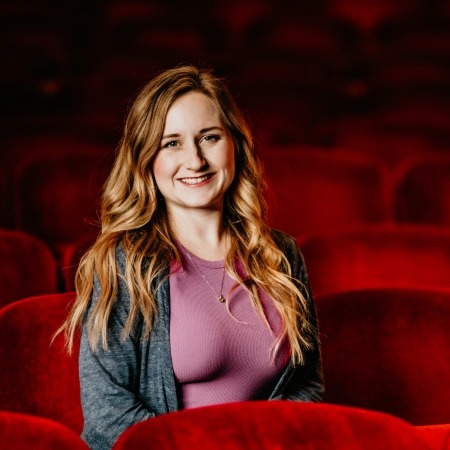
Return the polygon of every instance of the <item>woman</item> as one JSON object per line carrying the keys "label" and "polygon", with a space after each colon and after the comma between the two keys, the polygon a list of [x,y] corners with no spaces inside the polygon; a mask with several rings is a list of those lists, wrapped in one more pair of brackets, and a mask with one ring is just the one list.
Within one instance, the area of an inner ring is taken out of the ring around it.
{"label": "woman", "polygon": [[208,71],[189,66],[182,66],[162,73],[145,86],[130,110],[114,167],[104,189],[101,212],[101,232],[92,248],[81,261],[76,278],[77,299],[64,326],[70,350],[76,329],[81,325],[80,378],[84,423],[83,438],[94,449],[109,449],[124,430],[136,422],[181,409],[228,402],[258,399],[287,399],[319,402],[324,391],[314,304],[303,260],[293,238],[268,228],[262,194],[262,176],[248,127],[223,82]]}

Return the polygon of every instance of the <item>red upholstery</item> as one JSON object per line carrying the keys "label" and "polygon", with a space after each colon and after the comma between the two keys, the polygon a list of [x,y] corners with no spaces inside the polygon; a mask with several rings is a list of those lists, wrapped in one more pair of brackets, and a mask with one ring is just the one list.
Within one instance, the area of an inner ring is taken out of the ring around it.
{"label": "red upholstery", "polygon": [[417,430],[419,431],[421,435],[423,440],[428,443],[430,449],[439,449],[446,450],[450,449],[450,424],[443,424],[439,425],[416,426]]}
{"label": "red upholstery", "polygon": [[95,235],[86,235],[65,247],[61,256],[61,267],[65,291],[75,291],[75,276],[80,260],[87,250],[91,247],[95,240]]}
{"label": "red upholstery", "polygon": [[403,221],[421,223],[428,223],[442,225],[450,225],[450,157],[444,156],[431,158],[429,155],[419,160],[418,160],[408,167],[403,174],[402,180],[398,188],[395,209],[396,220]]}
{"label": "red upholstery", "polygon": [[439,135],[435,130],[431,130],[422,124],[422,127],[413,127],[400,123],[390,123],[382,114],[369,116],[371,118],[357,118],[353,119],[341,118],[323,125],[323,133],[327,133],[335,147],[356,151],[369,155],[395,169],[406,159],[414,155],[429,154],[434,151],[433,146],[438,139]]}
{"label": "red upholstery", "polygon": [[403,105],[393,105],[369,116],[357,117],[341,117],[329,120],[320,125],[321,133],[326,134],[333,145],[350,150],[356,150],[367,153],[392,165],[409,158],[413,155],[423,155],[425,151],[429,155],[438,154],[441,149],[444,153],[446,148],[440,148],[448,139],[449,134],[448,125],[448,113],[443,109],[418,110],[410,106],[402,104]]}
{"label": "red upholstery", "polygon": [[314,234],[303,240],[300,245],[307,264],[313,290],[317,297],[335,292],[357,289],[388,287],[450,287],[450,231],[439,227],[414,225],[381,225],[377,224]]}
{"label": "red upholstery", "polygon": [[59,335],[52,344],[52,337],[67,315],[69,303],[74,299],[74,293],[65,293],[34,297],[12,303],[0,311],[0,409],[50,418],[68,426],[77,432],[81,432],[82,424],[78,372],[78,342],[75,347],[74,355],[70,358],[63,347],[63,336]]}
{"label": "red upholstery", "polygon": [[55,258],[46,244],[41,241],[37,238],[26,233],[4,229],[0,229],[0,308],[13,301],[30,296],[56,292],[57,288],[57,270]]}
{"label": "red upholstery", "polygon": [[387,219],[386,175],[382,167],[358,154],[309,149],[291,148],[287,149],[273,149],[262,154],[270,190],[269,201],[271,208],[271,223],[275,227],[297,236],[307,232],[358,223],[377,222]]}
{"label": "red upholstery", "polygon": [[0,170],[0,227],[4,227],[8,223],[7,206],[7,183],[6,176],[3,170]]}
{"label": "red upholstery", "polygon": [[75,432],[58,423],[48,419],[3,411],[0,411],[0,441],[3,449],[24,450],[88,450],[87,446]]}
{"label": "red upholstery", "polygon": [[226,404],[181,411],[162,416],[142,422],[128,429],[117,442],[113,450],[140,450],[144,448],[156,448],[160,450],[189,450],[193,449],[224,450],[252,450],[295,449],[300,448],[320,450],[339,449],[351,450],[356,449],[363,449],[367,450],[385,448],[392,450],[403,449],[424,449],[428,448],[421,440],[420,434],[414,427],[398,418],[375,412],[333,405],[275,401],[273,402],[247,402]]}
{"label": "red upholstery", "polygon": [[[428,99],[427,104],[425,99],[423,106],[428,106],[428,108],[417,109],[414,105],[414,101],[417,105],[418,100],[411,99],[410,102],[405,102],[399,105],[392,105],[388,108],[382,110],[379,114],[380,118],[383,122],[385,127],[392,129],[403,130],[415,134],[418,132],[426,133],[428,138],[430,138],[437,146],[441,145],[445,146],[449,136],[448,123],[448,109],[445,105],[445,101],[442,105],[439,101]],[[438,140],[433,140],[433,133]]]}
{"label": "red upholstery", "polygon": [[99,149],[83,146],[63,149],[58,153],[53,149],[41,154],[33,154],[23,160],[17,170],[16,179],[16,227],[36,235],[48,243],[55,249],[59,249],[94,229],[98,223],[97,211],[102,185],[109,172],[111,163],[109,156],[103,148]]}
{"label": "red upholstery", "polygon": [[325,382],[326,386],[325,401],[383,411],[400,417],[416,425],[450,423],[450,387],[444,380],[450,379],[450,328],[447,321],[450,316],[450,290],[375,289],[334,294],[321,298],[318,302],[318,313],[321,335]]}

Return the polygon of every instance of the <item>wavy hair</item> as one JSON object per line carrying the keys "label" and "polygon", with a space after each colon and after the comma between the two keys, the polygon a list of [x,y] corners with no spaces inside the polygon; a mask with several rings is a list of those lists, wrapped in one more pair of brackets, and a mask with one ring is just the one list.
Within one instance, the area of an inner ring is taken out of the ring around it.
{"label": "wavy hair", "polygon": [[[273,355],[284,339],[288,338],[294,363],[303,364],[305,350],[311,348],[312,326],[309,319],[307,301],[302,294],[301,287],[292,277],[290,266],[285,256],[275,243],[267,225],[267,209],[262,195],[264,185],[261,166],[256,155],[251,134],[246,121],[224,82],[209,70],[187,65],[162,72],[144,87],[131,106],[112,170],[103,190],[100,215],[101,230],[93,246],[82,258],[76,276],[76,298],[68,317],[61,329],[65,333],[68,350],[72,352],[75,333],[79,329],[91,301],[94,287],[94,273],[97,278],[100,290],[98,299],[87,320],[88,340],[93,352],[100,346],[106,350],[108,339],[108,322],[118,290],[118,277],[123,276],[130,293],[130,310],[123,332],[123,338],[130,336],[134,325],[140,316],[143,320],[144,336],[149,337],[157,313],[154,280],[163,275],[167,276],[171,260],[183,261],[170,228],[164,200],[158,192],[152,173],[153,161],[159,149],[168,110],[176,99],[191,91],[198,91],[209,97],[218,109],[223,125],[232,136],[235,148],[235,178],[225,194],[223,220],[224,229],[229,233],[231,243],[225,262],[227,272],[248,291],[254,306],[265,323],[269,326],[258,292],[261,288],[272,298],[284,324],[273,348]],[[120,274],[115,258],[116,246],[123,244],[127,257],[125,274]],[[235,269],[236,257],[242,262],[246,273],[244,280]]]}

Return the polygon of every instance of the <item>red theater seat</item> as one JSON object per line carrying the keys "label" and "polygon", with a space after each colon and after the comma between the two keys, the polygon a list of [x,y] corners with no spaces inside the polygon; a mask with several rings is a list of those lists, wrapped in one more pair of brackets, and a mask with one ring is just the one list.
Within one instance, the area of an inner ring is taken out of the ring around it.
{"label": "red theater seat", "polygon": [[0,441],[3,449],[20,450],[88,450],[87,446],[75,432],[58,423],[48,419],[3,411],[0,411]]}
{"label": "red theater seat", "polygon": [[322,353],[326,386],[325,401],[338,404],[382,411],[402,418],[415,425],[440,424],[450,423],[450,389],[444,380],[450,379],[450,329],[448,325],[450,314],[450,290],[374,289],[331,294],[318,300],[318,315],[322,341]]}
{"label": "red theater seat", "polygon": [[284,148],[264,150],[263,158],[269,189],[270,218],[273,226],[293,235],[300,236],[304,233],[360,223],[370,223],[384,221],[388,216],[388,176],[384,167],[358,153],[335,152],[318,149]]}
{"label": "red theater seat", "polygon": [[16,224],[17,228],[27,231],[41,238],[57,251],[80,237],[96,228],[98,221],[97,210],[103,184],[111,168],[111,155],[105,148],[68,142],[66,149],[63,142],[56,142],[42,153],[33,153],[19,162],[15,176],[16,182]]}
{"label": "red theater seat", "polygon": [[5,173],[3,170],[0,170],[0,227],[6,226],[9,220],[7,210],[7,181]]}
{"label": "red theater seat", "polygon": [[57,271],[56,262],[54,257],[47,245],[35,237],[23,232],[12,230],[0,229],[0,308],[15,300],[34,295],[53,293],[57,291]]}
{"label": "red theater seat", "polygon": [[431,449],[435,449],[446,450],[450,449],[450,424],[441,424],[439,425],[417,426],[416,428],[421,434],[422,439],[426,442]]}
{"label": "red theater seat", "polygon": [[438,146],[445,132],[439,132],[438,123],[433,126],[422,121],[421,125],[408,123],[409,119],[405,118],[406,123],[402,123],[401,117],[402,111],[393,117],[384,110],[384,114],[374,114],[369,117],[359,118],[341,118],[323,123],[319,128],[318,134],[322,134],[333,144],[333,148],[344,149],[361,152],[374,158],[395,169],[404,161],[414,155],[439,153]]}
{"label": "red theater seat", "polygon": [[395,215],[397,220],[405,222],[427,223],[447,226],[450,225],[450,157],[442,155],[438,157],[433,157],[427,156],[416,160],[406,167],[397,191],[395,206]]}
{"label": "red theater seat", "polygon": [[117,442],[113,450],[136,450],[146,448],[157,448],[161,450],[189,450],[193,449],[224,450],[237,450],[312,449],[316,450],[343,449],[348,450],[359,449],[372,450],[386,448],[391,450],[412,449],[416,450],[429,448],[422,440],[420,433],[413,426],[398,418],[377,412],[326,404],[275,401],[271,402],[250,402],[232,403],[187,410],[162,416],[142,422],[128,429]]}
{"label": "red theater seat", "polygon": [[305,259],[314,293],[318,297],[331,293],[357,289],[389,287],[450,287],[450,231],[441,227],[405,224],[388,224],[384,225],[374,224],[320,233],[312,234],[300,241],[300,246]]}
{"label": "red theater seat", "polygon": [[4,410],[49,418],[61,423],[79,433],[82,428],[82,417],[78,373],[78,341],[76,344],[73,356],[69,357],[64,349],[63,336],[59,335],[52,343],[52,337],[67,315],[70,302],[74,300],[74,293],[66,293],[34,297],[15,302],[0,310],[0,410]]}
{"label": "red theater seat", "polygon": [[86,235],[66,247],[61,256],[61,264],[64,287],[65,291],[75,291],[75,275],[81,258],[94,243],[96,236],[92,235]]}

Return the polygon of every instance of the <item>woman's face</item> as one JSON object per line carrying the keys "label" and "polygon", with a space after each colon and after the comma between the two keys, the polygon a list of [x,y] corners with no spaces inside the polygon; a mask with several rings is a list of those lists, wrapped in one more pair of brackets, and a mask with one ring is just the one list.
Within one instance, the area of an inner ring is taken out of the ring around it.
{"label": "woman's face", "polygon": [[160,148],[153,163],[153,174],[159,190],[164,197],[169,212],[174,212],[178,210],[205,209],[222,209],[224,194],[232,183],[235,172],[234,147],[232,138],[223,125],[215,104],[205,94],[194,91],[186,94],[177,99],[169,109],[167,114]]}

